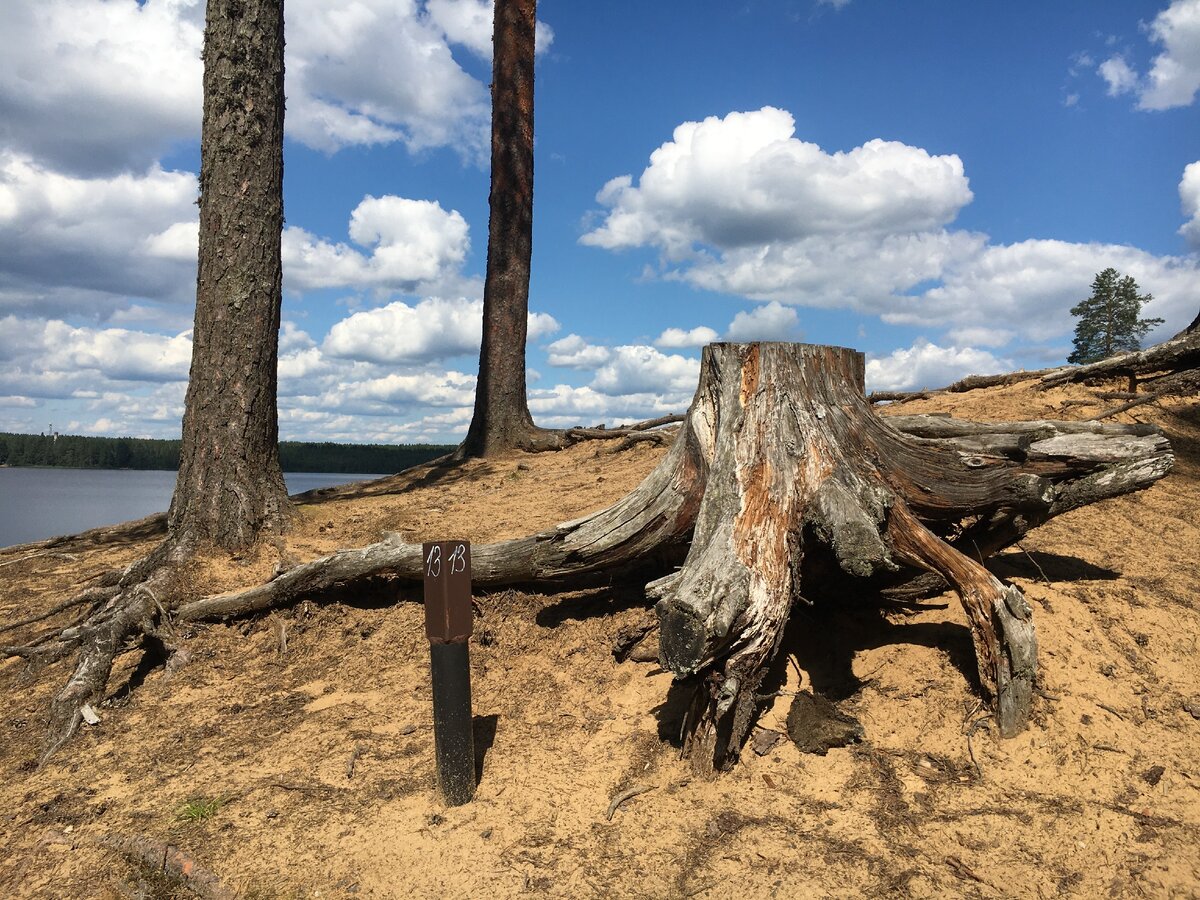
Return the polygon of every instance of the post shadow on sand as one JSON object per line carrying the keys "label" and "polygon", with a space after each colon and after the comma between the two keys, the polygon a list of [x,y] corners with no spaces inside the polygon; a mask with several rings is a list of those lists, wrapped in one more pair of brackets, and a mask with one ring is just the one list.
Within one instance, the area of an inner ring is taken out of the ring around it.
{"label": "post shadow on sand", "polygon": [[487,715],[473,715],[472,720],[472,734],[475,759],[475,770],[476,786],[482,782],[486,755],[493,745],[497,729],[499,716],[495,714]]}

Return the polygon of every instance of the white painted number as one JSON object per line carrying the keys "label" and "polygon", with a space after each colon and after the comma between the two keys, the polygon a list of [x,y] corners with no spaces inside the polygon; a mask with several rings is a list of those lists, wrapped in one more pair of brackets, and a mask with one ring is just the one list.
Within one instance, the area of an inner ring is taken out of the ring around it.
{"label": "white painted number", "polygon": [[440,545],[433,545],[426,560],[426,575],[435,578],[441,574],[442,565]]}
{"label": "white painted number", "polygon": [[466,552],[466,548],[464,544],[457,544],[450,557],[450,574],[452,575],[464,572],[466,568],[466,561],[465,556]]}

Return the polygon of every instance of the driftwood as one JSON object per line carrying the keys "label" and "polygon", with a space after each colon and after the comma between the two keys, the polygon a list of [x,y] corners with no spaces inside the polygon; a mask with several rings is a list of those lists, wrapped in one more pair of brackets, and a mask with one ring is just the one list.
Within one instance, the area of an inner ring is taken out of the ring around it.
{"label": "driftwood", "polygon": [[[530,537],[472,548],[473,581],[480,589],[515,583],[557,583],[597,576],[640,574],[657,606],[662,664],[696,687],[695,701],[685,724],[685,749],[700,768],[732,764],[756,716],[759,682],[779,644],[792,602],[829,584],[849,584],[857,596],[917,596],[949,585],[959,594],[969,618],[983,687],[993,702],[1002,735],[1018,733],[1027,721],[1036,681],[1036,638],[1029,607],[1017,588],[999,583],[978,561],[1018,540],[1034,526],[1077,506],[1147,487],[1166,473],[1173,462],[1169,446],[1154,427],[1038,422],[978,424],[934,416],[878,418],[862,393],[863,355],[847,349],[794,344],[715,344],[705,348],[698,391],[670,450],[639,487],[611,507]],[[173,610],[175,620],[237,616],[276,607],[356,579],[383,574],[413,582],[422,578],[421,547],[393,535],[381,542],[301,564],[247,591],[203,598]]]}
{"label": "driftwood", "polygon": [[871,403],[885,402],[902,403],[920,399],[926,399],[932,396],[945,393],[962,393],[985,388],[1010,385],[1024,381],[1034,380],[1061,371],[1062,367],[1037,370],[1025,370],[995,375],[970,375],[945,387],[936,389],[925,389],[918,391],[873,391],[867,397]]}
{"label": "driftwood", "polygon": [[970,375],[948,386],[944,390],[950,393],[961,393],[983,388],[1009,385],[1046,376],[1055,372],[1060,371],[1062,367],[1055,367],[1038,370],[1021,370],[1014,372],[996,375]]}
{"label": "driftwood", "polygon": [[1151,383],[1155,386],[1147,394],[1125,394],[1123,398],[1128,402],[1104,410],[1091,417],[1089,421],[1099,421],[1130,410],[1139,406],[1175,396],[1187,396],[1200,394],[1200,369],[1189,369],[1150,379],[1143,383]]}
{"label": "driftwood", "polygon": [[882,402],[900,404],[928,398],[945,392],[944,388],[935,390],[905,391],[872,391],[867,398],[871,404]]}
{"label": "driftwood", "polygon": [[1200,367],[1200,331],[1186,331],[1181,335],[1146,349],[1116,355],[1094,363],[1066,368],[1048,373],[1041,378],[1041,387],[1046,388],[1066,383],[1118,376],[1139,376],[1156,372],[1182,372]]}

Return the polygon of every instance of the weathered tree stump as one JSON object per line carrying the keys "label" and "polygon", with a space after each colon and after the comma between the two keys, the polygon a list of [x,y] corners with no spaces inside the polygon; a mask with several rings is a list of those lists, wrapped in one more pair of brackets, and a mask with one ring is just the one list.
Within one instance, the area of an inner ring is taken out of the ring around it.
{"label": "weathered tree stump", "polygon": [[[863,393],[863,356],[849,349],[797,344],[711,344],[704,349],[697,393],[668,453],[637,489],[607,509],[528,537],[472,548],[474,585],[485,589],[507,584],[553,584],[618,575],[658,578],[646,585],[659,616],[661,660],[677,677],[696,683],[696,698],[684,725],[685,750],[700,769],[732,765],[757,713],[757,689],[778,646],[793,603],[805,593],[913,598],[953,588],[961,598],[974,639],[981,684],[993,703],[1001,734],[1014,735],[1026,725],[1036,681],[1037,640],[1028,605],[1017,588],[1000,583],[981,563],[1055,514],[1147,487],[1172,467],[1170,447],[1154,426],[1066,422],[971,423],[940,416],[876,417]],[[263,585],[178,606],[171,611],[173,621],[222,618],[258,612],[376,575],[421,581],[421,547],[394,536],[367,547],[339,552],[292,568]]]}
{"label": "weathered tree stump", "polygon": [[901,436],[873,414],[862,392],[863,355],[847,349],[793,344],[721,345],[706,348],[699,395],[712,396],[713,462],[688,556],[682,569],[647,586],[661,620],[661,662],[680,678],[705,673],[706,695],[685,723],[686,751],[703,764],[725,765],[739,749],[757,713],[757,692],[768,662],[778,648],[793,600],[801,593],[800,572],[805,553],[824,544],[845,574],[865,580],[909,565],[939,574],[959,593],[968,617],[978,657],[981,683],[995,701],[1001,734],[1015,734],[1026,725],[1036,676],[1036,639],[1029,608],[1017,588],[1005,587],[980,564],[950,546],[927,527],[1007,509],[1045,504],[1050,485],[1042,478],[1021,472],[1000,457],[966,459],[952,446]]}

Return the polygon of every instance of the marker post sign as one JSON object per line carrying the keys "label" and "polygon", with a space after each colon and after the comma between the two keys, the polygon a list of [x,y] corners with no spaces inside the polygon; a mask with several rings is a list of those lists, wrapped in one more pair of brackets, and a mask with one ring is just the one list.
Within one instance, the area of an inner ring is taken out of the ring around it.
{"label": "marker post sign", "polygon": [[472,728],[472,713],[468,640],[472,632],[470,545],[466,540],[423,543],[425,616],[427,636],[430,642],[436,764],[439,788],[447,805],[460,805],[472,799],[475,787],[475,765]]}

